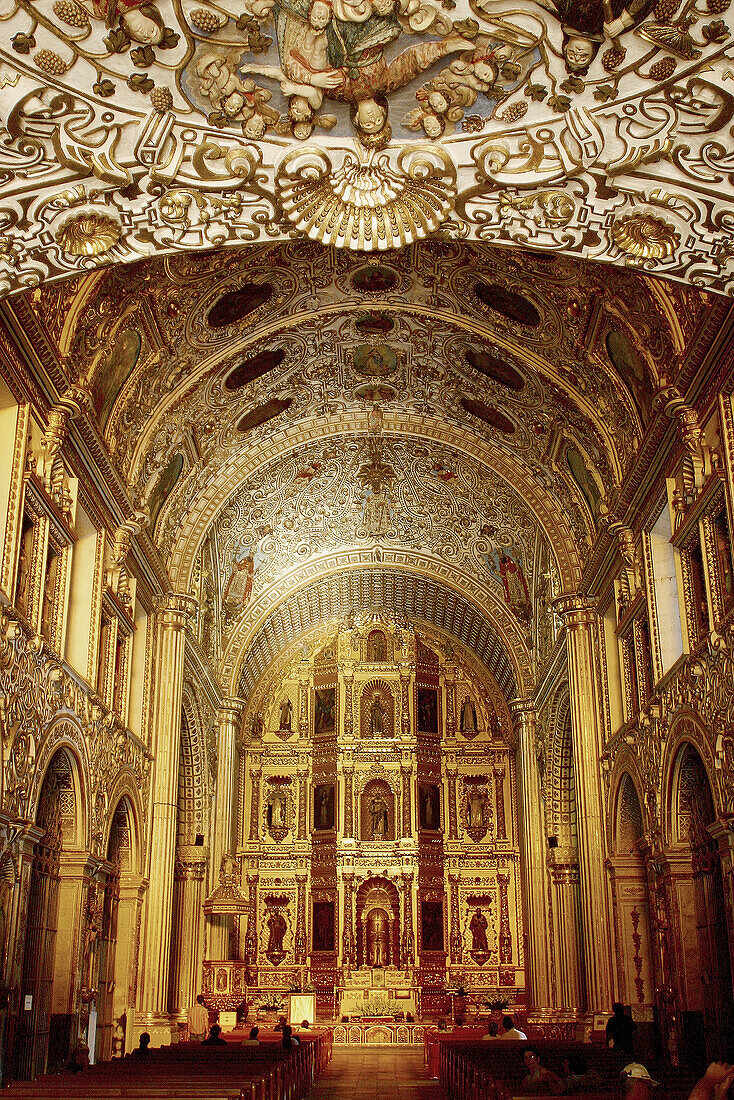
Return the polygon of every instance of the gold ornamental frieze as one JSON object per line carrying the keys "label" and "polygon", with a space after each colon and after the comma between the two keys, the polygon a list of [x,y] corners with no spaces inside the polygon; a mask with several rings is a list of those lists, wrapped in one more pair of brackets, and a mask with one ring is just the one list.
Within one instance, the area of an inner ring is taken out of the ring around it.
{"label": "gold ornamental frieze", "polygon": [[[727,83],[733,49],[726,2],[607,5],[597,0],[579,9],[565,0],[458,0],[450,5],[432,0],[246,0],[216,5],[134,0],[61,0],[45,5],[15,0],[2,10],[0,101],[8,132],[0,156],[0,291],[7,293],[116,260],[301,236],[351,249],[382,252],[437,232],[456,239],[473,238],[626,264],[636,255],[619,246],[620,224],[640,214],[640,204],[661,208],[671,231],[686,247],[670,249],[666,233],[640,224],[623,238],[648,250],[659,271],[727,291],[732,283],[727,241],[731,189],[723,166],[733,99]],[[55,199],[62,189],[94,191],[94,213],[76,212],[58,237],[52,229]]]}

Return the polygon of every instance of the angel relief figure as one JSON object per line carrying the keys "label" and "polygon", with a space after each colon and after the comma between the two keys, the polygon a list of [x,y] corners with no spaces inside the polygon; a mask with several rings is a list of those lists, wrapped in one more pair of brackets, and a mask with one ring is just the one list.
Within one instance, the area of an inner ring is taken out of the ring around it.
{"label": "angel relief figure", "polygon": [[[364,147],[381,149],[391,138],[386,95],[401,88],[453,51],[472,49],[471,40],[454,30],[452,22],[420,0],[250,0],[252,13],[258,20],[271,13],[275,23],[280,65],[274,66],[241,61],[241,71],[276,79],[289,100],[289,117],[303,126],[293,136],[310,137],[315,112],[321,107],[324,98],[349,104],[352,121]],[[412,45],[388,61],[383,52],[404,31],[415,34],[430,33],[438,38]]]}

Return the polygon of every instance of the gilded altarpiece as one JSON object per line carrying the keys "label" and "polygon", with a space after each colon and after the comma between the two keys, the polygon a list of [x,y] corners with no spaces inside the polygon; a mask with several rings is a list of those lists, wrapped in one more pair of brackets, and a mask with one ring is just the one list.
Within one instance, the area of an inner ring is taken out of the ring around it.
{"label": "gilded altarpiece", "polygon": [[249,897],[249,916],[240,922],[239,956],[247,962],[255,1004],[271,1005],[295,986],[316,992],[316,1014],[322,1018],[451,1011],[450,990],[465,986],[474,1012],[489,997],[521,1002],[525,987],[514,758],[509,742],[510,720],[507,703],[485,666],[441,632],[388,612],[354,613],[295,642],[252,692],[242,726],[244,732],[239,849],[243,897]]}

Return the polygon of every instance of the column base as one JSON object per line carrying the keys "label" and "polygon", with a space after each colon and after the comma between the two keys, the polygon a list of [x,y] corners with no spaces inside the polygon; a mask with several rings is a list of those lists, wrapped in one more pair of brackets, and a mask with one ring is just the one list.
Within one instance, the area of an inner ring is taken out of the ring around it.
{"label": "column base", "polygon": [[128,1033],[128,1041],[127,1048],[130,1052],[138,1046],[140,1035],[146,1031],[151,1037],[150,1048],[158,1047],[178,1042],[179,1035],[178,1020],[175,1015],[144,1014],[136,1014]]}

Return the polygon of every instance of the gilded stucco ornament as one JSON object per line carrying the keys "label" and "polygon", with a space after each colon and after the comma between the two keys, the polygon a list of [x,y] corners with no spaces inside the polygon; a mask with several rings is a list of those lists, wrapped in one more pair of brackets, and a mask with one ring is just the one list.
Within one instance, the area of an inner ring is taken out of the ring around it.
{"label": "gilded stucco ornament", "polygon": [[366,164],[348,153],[339,168],[333,170],[330,158],[321,150],[310,148],[289,153],[279,167],[276,179],[279,197],[287,217],[301,232],[322,243],[368,251],[398,248],[425,237],[440,226],[447,216],[456,194],[456,170],[447,152],[439,146],[421,145],[403,150],[392,168],[388,154],[373,154]]}
{"label": "gilded stucco ornament", "polygon": [[643,267],[648,260],[657,263],[673,255],[680,243],[680,234],[670,222],[649,213],[637,213],[622,218],[615,222],[611,230],[612,239],[627,256],[627,266]]}
{"label": "gilded stucco ornament", "polygon": [[70,215],[60,222],[55,231],[55,239],[63,251],[73,256],[84,256],[91,257],[105,254],[118,243],[122,234],[122,229],[118,220],[98,210],[88,209]]}
{"label": "gilded stucco ornament", "polygon": [[[231,0],[214,6],[169,0],[57,0],[44,5],[20,0],[1,10],[0,102],[7,129],[0,156],[0,294],[115,260],[308,235],[357,248],[415,239],[440,227],[443,236],[528,247],[618,264],[655,263],[657,272],[725,291],[732,289],[730,124],[734,103],[728,80],[733,54],[725,1],[592,0],[582,6],[561,0],[446,0],[438,5],[426,0]],[[114,232],[78,225],[69,249],[56,243],[53,200],[61,188],[83,188],[119,227],[119,242],[103,248]],[[642,205],[661,208],[680,240],[637,228],[621,245],[609,228],[639,215]],[[295,175],[300,152],[316,158],[307,178]],[[426,148],[435,151],[430,171],[416,170]]]}

